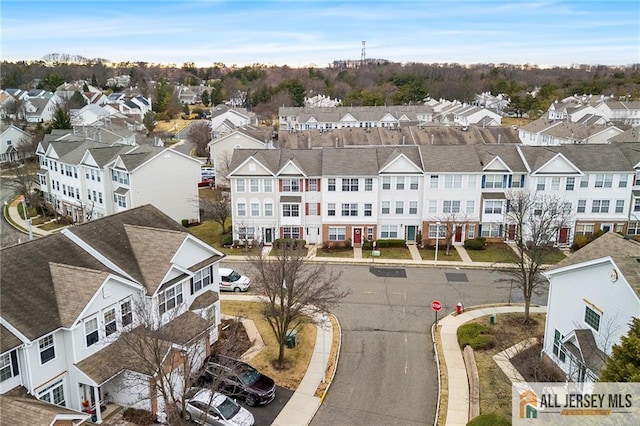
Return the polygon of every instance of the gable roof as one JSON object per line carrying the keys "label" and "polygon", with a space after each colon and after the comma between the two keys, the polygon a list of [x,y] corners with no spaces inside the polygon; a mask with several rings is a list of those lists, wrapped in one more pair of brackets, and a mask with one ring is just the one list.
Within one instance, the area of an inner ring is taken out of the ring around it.
{"label": "gable roof", "polygon": [[[31,341],[70,324],[109,274],[127,281],[133,280],[145,286],[149,293],[153,293],[159,284],[158,277],[169,269],[164,262],[177,250],[177,241],[186,239],[189,233],[179,224],[152,205],[145,205],[69,228],[63,233],[57,233],[0,250],[0,313],[3,319]],[[164,271],[156,265],[157,260],[164,265]],[[214,254],[213,259],[223,258]],[[156,244],[156,237],[161,242]]]}
{"label": "gable roof", "polygon": [[627,281],[635,292],[640,296],[640,242],[631,239],[627,239],[613,232],[609,232],[602,235],[590,243],[575,252],[548,270],[549,273],[564,267],[574,265],[602,258],[611,257],[622,273]]}
{"label": "gable roof", "polygon": [[3,424],[8,424],[16,426],[49,425],[53,425],[64,420],[69,421],[69,424],[80,424],[90,419],[90,415],[84,413],[26,396],[22,397],[15,396],[0,395],[0,409]]}

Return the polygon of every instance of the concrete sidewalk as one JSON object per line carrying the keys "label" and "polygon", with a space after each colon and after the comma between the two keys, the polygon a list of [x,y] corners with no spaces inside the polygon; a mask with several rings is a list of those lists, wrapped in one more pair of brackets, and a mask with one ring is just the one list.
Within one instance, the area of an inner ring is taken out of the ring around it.
{"label": "concrete sidewalk", "polygon": [[47,231],[31,225],[24,219],[20,215],[19,210],[19,206],[23,200],[23,196],[19,196],[9,203],[6,210],[7,214],[5,215],[8,222],[18,230],[29,236],[29,230],[30,228],[33,238],[48,235],[52,232]]}
{"label": "concrete sidewalk", "polygon": [[[470,400],[468,379],[465,365],[460,347],[457,338],[457,331],[458,327],[476,318],[494,314],[498,314],[498,323],[500,314],[515,312],[524,312],[524,306],[519,305],[515,306],[498,306],[469,310],[459,315],[451,314],[439,321],[442,346],[446,367],[444,374],[448,379],[448,400],[446,418],[446,426],[463,426],[469,422],[469,404]],[[546,307],[531,306],[530,313],[546,313]]]}

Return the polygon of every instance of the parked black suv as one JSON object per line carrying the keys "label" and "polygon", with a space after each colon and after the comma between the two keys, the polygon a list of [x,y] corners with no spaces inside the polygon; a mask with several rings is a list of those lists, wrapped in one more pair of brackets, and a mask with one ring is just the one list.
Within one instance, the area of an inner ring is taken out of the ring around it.
{"label": "parked black suv", "polygon": [[239,397],[244,399],[245,403],[249,406],[269,404],[275,397],[276,388],[274,380],[264,375],[249,365],[239,360],[220,355],[212,355],[206,358],[203,368],[197,380],[200,386],[209,386],[214,385],[218,391],[231,397]]}

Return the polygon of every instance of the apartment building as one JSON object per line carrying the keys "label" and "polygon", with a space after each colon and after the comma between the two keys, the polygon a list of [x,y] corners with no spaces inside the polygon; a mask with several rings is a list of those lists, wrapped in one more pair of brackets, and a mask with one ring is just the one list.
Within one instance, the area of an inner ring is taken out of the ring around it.
{"label": "apartment building", "polygon": [[498,241],[515,238],[515,225],[505,222],[510,191],[525,190],[554,196],[562,200],[572,213],[573,221],[556,234],[556,244],[570,246],[575,235],[587,235],[602,230],[637,235],[640,210],[640,195],[637,176],[640,171],[640,159],[629,144],[541,147],[499,144],[467,145],[386,146],[312,149],[235,150],[228,175],[231,185],[234,239],[250,239],[269,244],[276,238],[302,238],[311,243],[358,244],[364,240],[401,239],[431,243],[442,230],[438,225],[446,223],[453,227],[453,244],[463,244],[465,239],[481,236]]}
{"label": "apartment building", "polygon": [[[165,401],[157,388],[159,364],[150,364],[149,351],[155,352],[154,358],[160,364],[165,378],[177,379],[191,373],[185,366],[198,367],[218,337],[217,327],[220,323],[218,264],[224,255],[185,231],[182,226],[153,206],[146,205],[79,225],[39,239],[2,249],[0,253],[1,268],[0,293],[2,304],[0,312],[0,395],[23,397],[3,399],[2,404],[21,404],[28,411],[36,411],[41,401],[67,408],[60,413],[82,419],[82,413],[90,413],[94,423],[101,423],[104,413],[119,406],[144,408],[155,413],[164,409]],[[138,346],[135,336],[146,336]]]}
{"label": "apartment building", "polygon": [[200,161],[170,148],[155,147],[147,145],[133,145],[109,144],[87,140],[81,137],[70,137],[63,140],[41,142],[36,150],[40,163],[38,177],[45,200],[59,213],[70,218],[75,223],[80,223],[147,204],[154,205],[178,222],[184,219],[194,222],[199,222],[199,212],[197,184],[200,180]]}

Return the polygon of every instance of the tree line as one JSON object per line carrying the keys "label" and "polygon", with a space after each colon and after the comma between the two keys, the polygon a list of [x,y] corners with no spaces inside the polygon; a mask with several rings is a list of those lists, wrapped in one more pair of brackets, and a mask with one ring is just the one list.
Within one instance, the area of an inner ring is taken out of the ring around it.
{"label": "tree line", "polygon": [[104,60],[61,62],[62,54],[44,61],[24,62],[2,62],[1,67],[1,88],[30,88],[33,81],[37,81],[39,87],[52,91],[62,83],[83,79],[104,90],[118,91],[124,88],[108,86],[108,78],[120,75],[130,75],[131,87],[137,87],[145,97],[153,94],[157,84],[164,82],[174,88],[180,85],[194,86],[207,85],[206,101],[212,105],[231,99],[239,99],[242,106],[252,109],[263,121],[276,118],[279,106],[303,106],[305,96],[321,94],[341,100],[343,106],[394,105],[421,103],[426,98],[456,100],[472,103],[476,94],[488,92],[494,95],[505,94],[511,99],[511,111],[517,115],[527,113],[534,116],[547,109],[552,102],[576,94],[603,95],[625,100],[640,100],[640,64],[618,67],[604,65],[548,68],[503,64],[478,64],[474,65],[415,63],[402,64],[383,61],[368,64],[355,68],[296,68],[258,64],[240,67],[216,63],[209,67],[196,67],[194,63],[165,66],[143,62],[128,62],[108,65]]}

